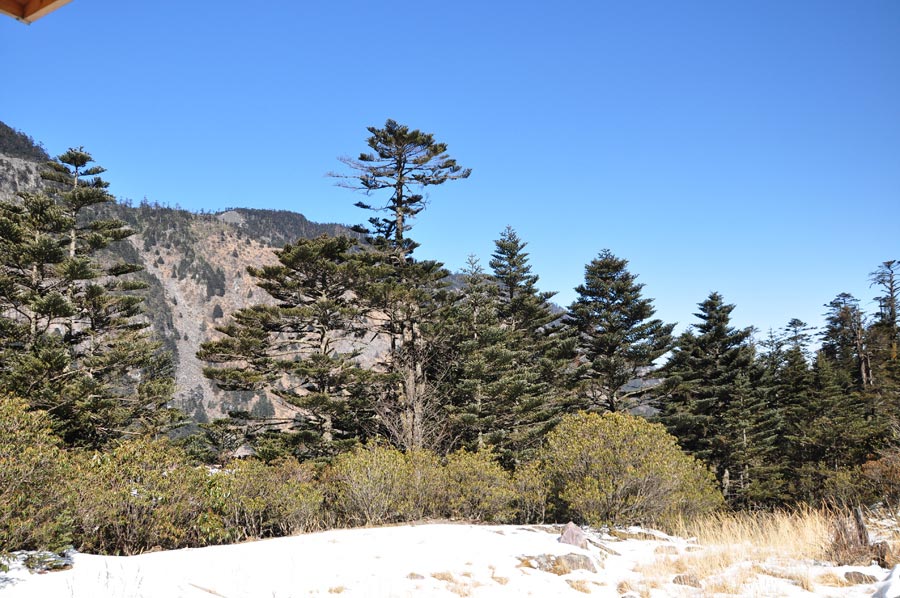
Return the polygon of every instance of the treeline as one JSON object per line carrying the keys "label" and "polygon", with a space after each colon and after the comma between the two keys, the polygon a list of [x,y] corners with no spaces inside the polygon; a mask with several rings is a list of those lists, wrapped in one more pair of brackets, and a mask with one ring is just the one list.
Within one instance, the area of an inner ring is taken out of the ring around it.
{"label": "treeline", "polygon": [[[590,262],[574,303],[561,313],[530,269],[526,244],[511,227],[501,232],[486,268],[473,258],[462,275],[451,277],[439,262],[416,259],[411,223],[424,209],[426,188],[470,176],[432,136],[388,120],[383,128],[369,127],[368,149],[336,175],[344,186],[364,192],[374,202],[356,204],[373,215],[351,235],[296,240],[277,251],[278,265],[247,269],[274,301],[225,314],[216,339],[204,344],[198,356],[209,364],[204,373],[227,392],[260,394],[289,408],[293,417],[274,419],[269,408],[199,425],[199,432],[174,443],[165,439],[186,420],[172,408],[172,357],[146,334],[135,265],[111,260],[101,250],[131,234],[126,222],[116,218],[102,173],[83,149],[71,150],[49,164],[46,189],[0,205],[0,432],[0,541],[0,550],[73,544],[83,549],[125,552],[283,534],[324,525],[389,522],[421,517],[459,517],[503,522],[570,518],[589,523],[658,523],[724,503],[734,508],[772,508],[804,502],[854,503],[896,498],[898,391],[896,261],[885,261],[870,277],[883,294],[879,314],[864,315],[855,298],[842,294],[829,304],[820,349],[813,351],[812,331],[796,319],[761,343],[730,323],[731,306],[716,292],[700,303],[697,323],[679,337],[660,319],[625,260],[604,249]],[[199,466],[229,463],[226,476]]]}

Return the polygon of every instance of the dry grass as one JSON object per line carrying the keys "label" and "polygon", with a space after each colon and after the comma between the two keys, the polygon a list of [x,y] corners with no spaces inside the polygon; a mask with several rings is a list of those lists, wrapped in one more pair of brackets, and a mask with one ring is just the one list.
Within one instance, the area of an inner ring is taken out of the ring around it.
{"label": "dry grass", "polygon": [[335,587],[329,588],[328,592],[331,594],[339,594],[344,592],[346,588],[343,586],[339,586]]}
{"label": "dry grass", "polygon": [[820,585],[834,587],[848,587],[854,585],[844,577],[840,576],[833,572],[828,571],[817,576],[815,580],[815,583]]}
{"label": "dry grass", "polygon": [[[696,538],[701,548],[678,555],[660,555],[656,561],[637,568],[648,580],[671,580],[675,575],[690,574],[702,580],[705,595],[726,594],[740,594],[745,584],[762,574],[787,580],[808,591],[813,591],[814,585],[807,570],[790,567],[773,567],[771,563],[802,563],[826,558],[831,544],[835,515],[827,511],[806,509],[790,512],[758,513],[717,513],[680,523],[674,531],[676,535]],[[747,560],[759,564],[752,567],[739,566]]]}
{"label": "dry grass", "polygon": [[582,593],[588,594],[592,593],[586,581],[582,580],[566,580],[570,587]]}
{"label": "dry grass", "polygon": [[795,560],[821,559],[826,556],[831,540],[835,515],[825,510],[803,509],[789,512],[755,513],[716,513],[679,524],[676,534],[685,537],[695,537],[700,544],[706,547],[737,547],[740,551],[754,560],[764,560],[768,558],[779,558]]}

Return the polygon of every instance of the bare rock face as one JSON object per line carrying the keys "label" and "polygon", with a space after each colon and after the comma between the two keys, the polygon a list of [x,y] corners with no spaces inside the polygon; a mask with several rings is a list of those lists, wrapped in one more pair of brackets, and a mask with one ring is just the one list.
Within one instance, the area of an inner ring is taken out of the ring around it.
{"label": "bare rock face", "polygon": [[561,543],[569,544],[584,549],[588,549],[588,540],[582,529],[572,522],[570,521],[565,527],[558,541]]}

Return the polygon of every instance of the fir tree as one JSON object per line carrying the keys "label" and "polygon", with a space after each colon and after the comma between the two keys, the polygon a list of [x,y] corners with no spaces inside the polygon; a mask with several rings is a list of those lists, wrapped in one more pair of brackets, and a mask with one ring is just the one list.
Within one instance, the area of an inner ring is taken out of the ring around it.
{"label": "fir tree", "polygon": [[113,263],[98,258],[98,251],[132,234],[122,221],[96,218],[92,208],[114,201],[90,155],[81,148],[68,151],[49,164],[47,193],[24,193],[18,202],[0,202],[0,363],[0,390],[25,398],[32,408],[48,411],[58,434],[70,445],[98,447],[117,437],[148,431],[161,431],[174,423],[175,412],[163,409],[174,391],[170,360],[144,333],[140,315],[141,297],[134,292],[145,286],[124,276],[139,269],[135,264]]}
{"label": "fir tree", "polygon": [[721,295],[714,292],[701,304],[697,316],[701,321],[679,337],[668,361],[661,371],[667,379],[659,392],[660,418],[670,432],[677,437],[682,447],[711,466],[722,484],[725,497],[733,502],[739,502],[743,493],[753,486],[755,474],[751,466],[760,464],[756,454],[757,431],[761,428],[754,411],[758,411],[758,397],[751,394],[748,382],[754,379],[753,365],[754,351],[748,341],[752,331],[751,327],[739,330],[730,326],[730,315],[735,306],[725,304]]}
{"label": "fir tree", "polygon": [[615,411],[625,410],[634,406],[636,399],[646,391],[640,384],[633,390],[625,386],[636,379],[671,347],[673,324],[664,324],[660,319],[651,319],[655,312],[651,299],[641,298],[641,291],[644,285],[636,282],[636,276],[626,270],[627,260],[615,257],[609,250],[603,250],[585,269],[585,282],[576,288],[578,296],[570,307],[565,321],[577,334],[577,351],[583,363],[577,374],[582,407]]}

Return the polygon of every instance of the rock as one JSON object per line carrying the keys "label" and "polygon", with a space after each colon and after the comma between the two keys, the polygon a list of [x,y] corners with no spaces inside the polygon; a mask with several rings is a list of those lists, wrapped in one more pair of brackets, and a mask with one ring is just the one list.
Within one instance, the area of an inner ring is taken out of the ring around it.
{"label": "rock", "polygon": [[588,546],[588,540],[582,529],[572,522],[570,521],[565,527],[561,535],[558,540],[559,542],[569,544],[586,550]]}
{"label": "rock", "polygon": [[845,579],[849,582],[855,585],[862,584],[869,584],[879,581],[876,577],[857,571],[849,571],[844,574]]}
{"label": "rock", "polygon": [[889,543],[884,541],[875,543],[871,547],[873,554],[873,558],[880,567],[887,569],[891,569],[900,563],[900,561],[894,553]]}
{"label": "rock", "polygon": [[700,588],[701,584],[699,579],[696,575],[690,574],[682,574],[677,576],[673,579],[672,583],[679,585],[689,586],[691,587]]}
{"label": "rock", "polygon": [[592,572],[598,572],[594,562],[589,556],[575,553],[571,553],[564,555],[553,555],[547,554],[530,557],[521,557],[521,561],[531,567],[540,570],[553,573],[557,575],[565,575],[576,570],[586,570]]}

